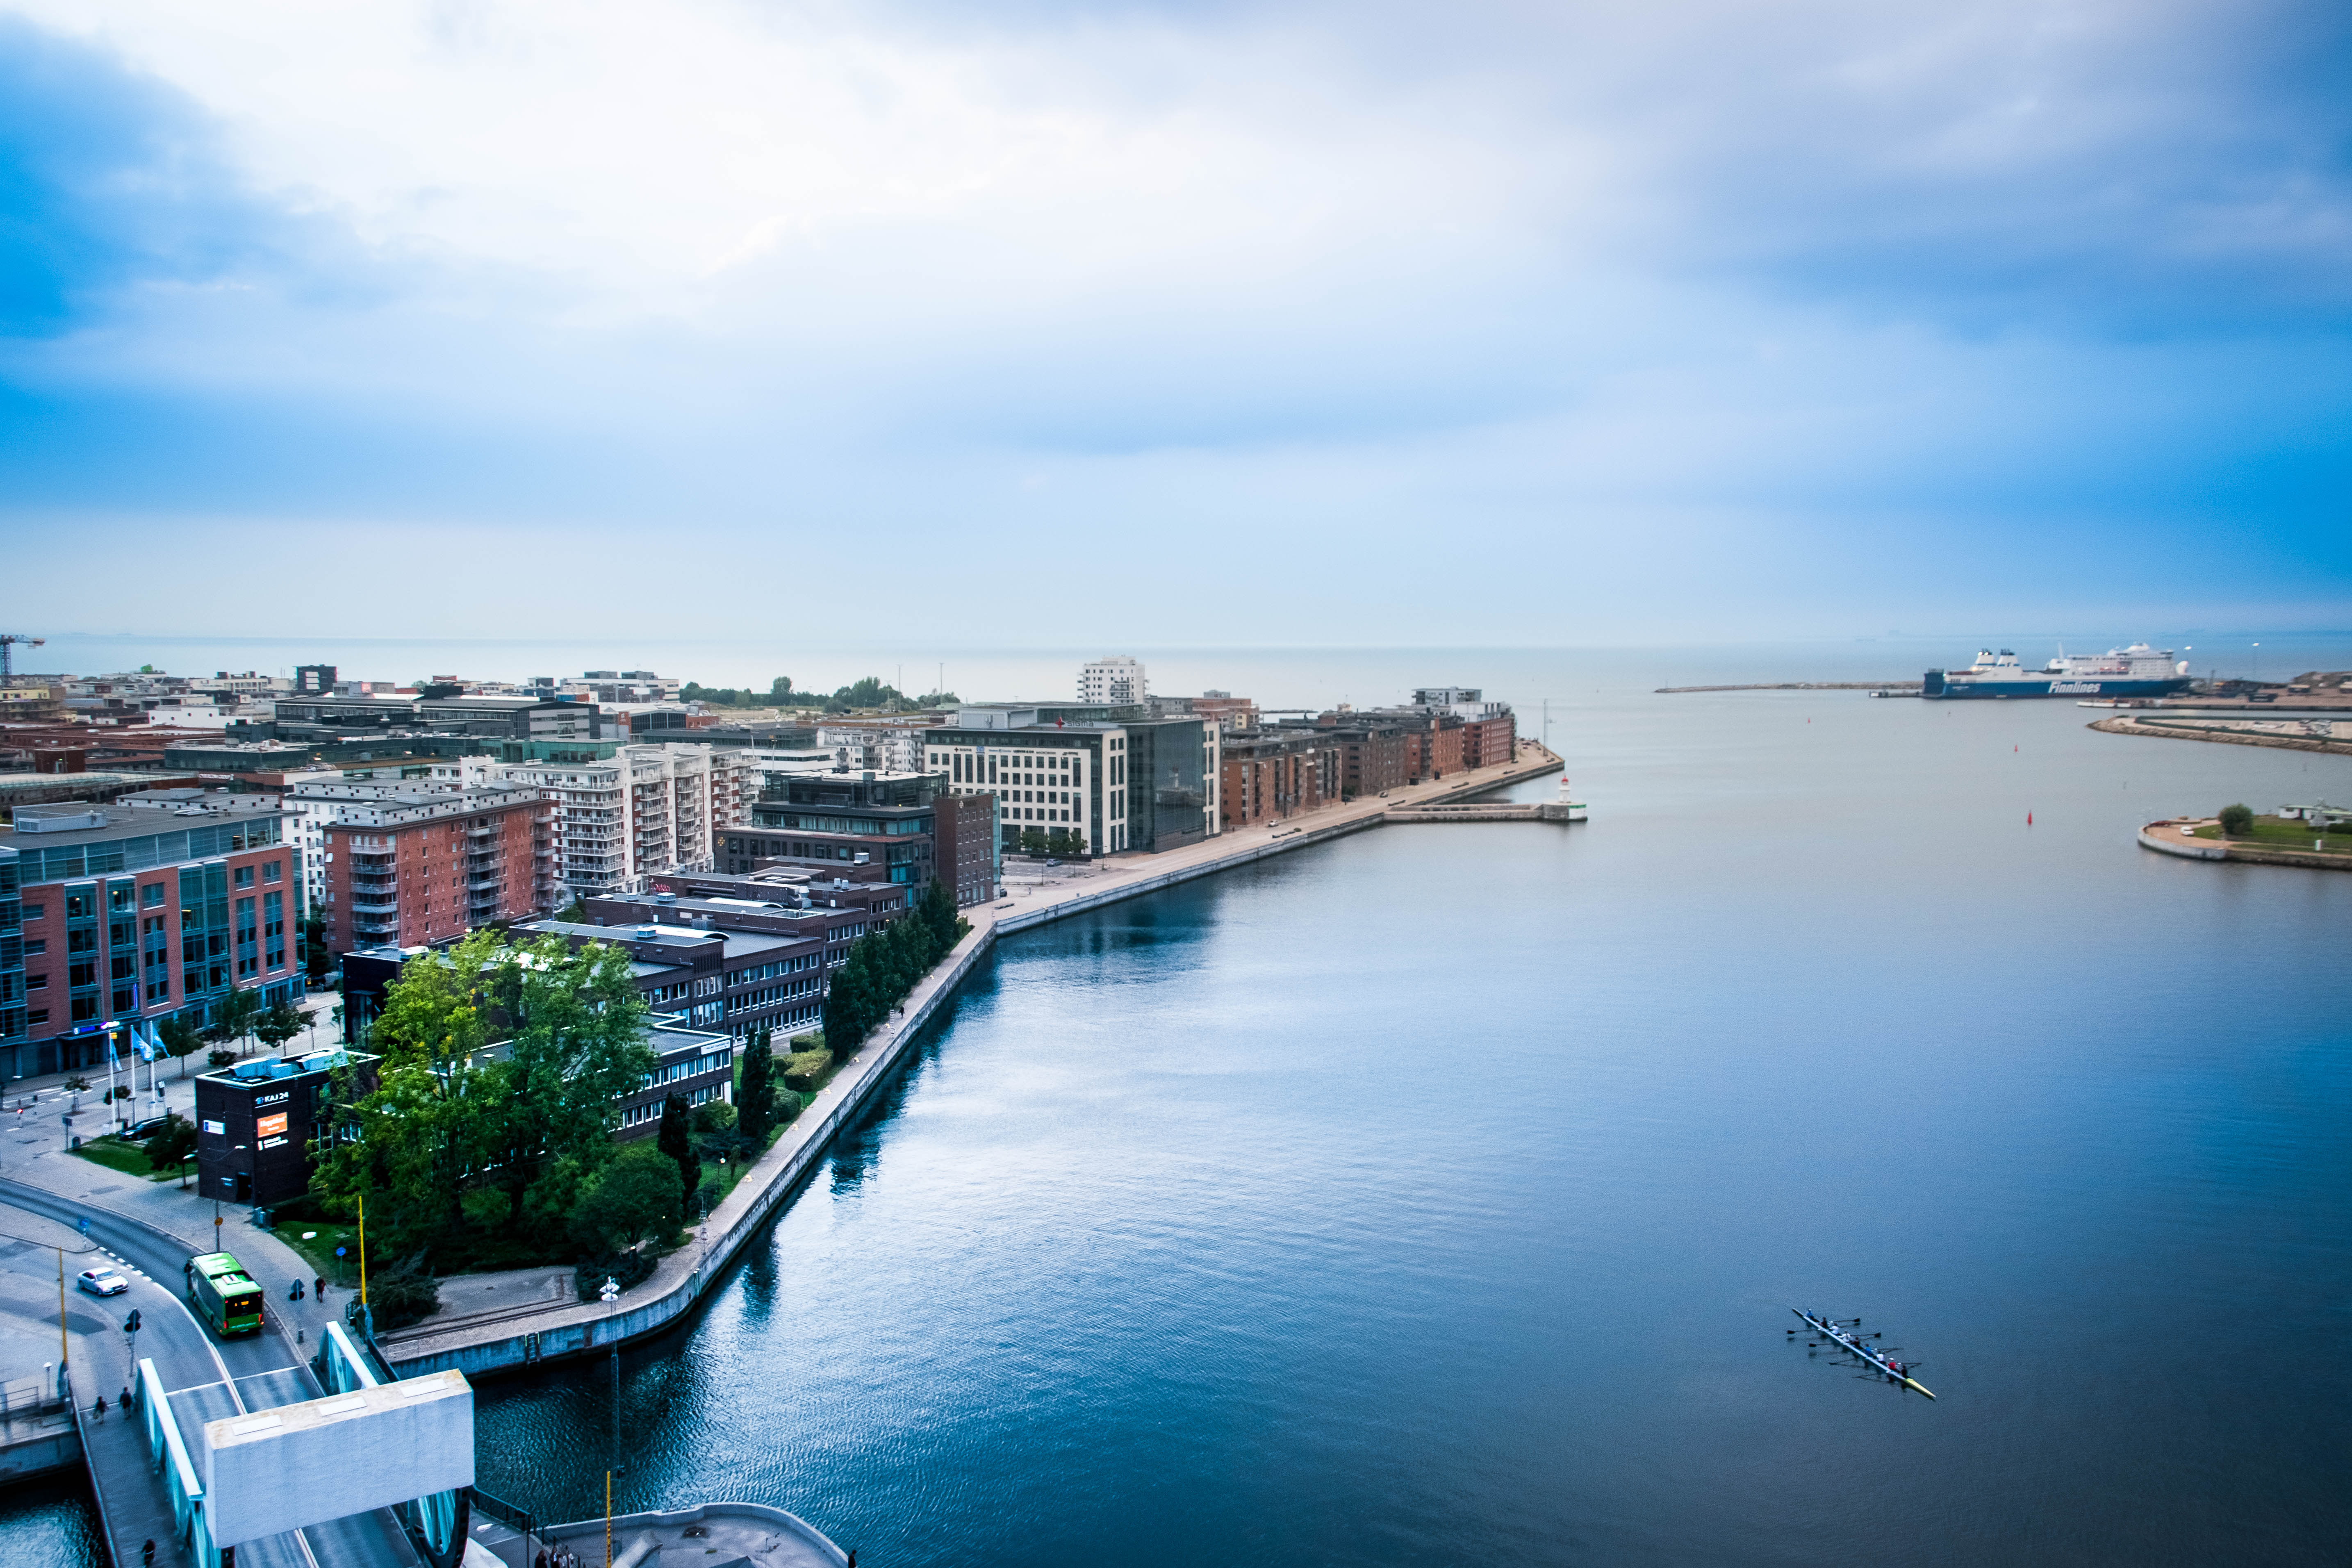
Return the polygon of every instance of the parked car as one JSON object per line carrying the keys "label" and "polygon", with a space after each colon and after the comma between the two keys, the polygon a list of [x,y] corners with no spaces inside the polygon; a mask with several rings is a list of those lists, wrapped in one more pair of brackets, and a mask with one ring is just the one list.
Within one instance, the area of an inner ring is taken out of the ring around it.
{"label": "parked car", "polygon": [[112,1268],[103,1266],[81,1271],[76,1278],[79,1288],[87,1292],[102,1298],[124,1292],[129,1289],[129,1281]]}

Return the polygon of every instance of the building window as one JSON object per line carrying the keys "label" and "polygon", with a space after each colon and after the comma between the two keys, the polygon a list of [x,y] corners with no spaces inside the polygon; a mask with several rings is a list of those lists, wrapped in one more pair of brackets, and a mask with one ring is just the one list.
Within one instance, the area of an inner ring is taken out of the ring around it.
{"label": "building window", "polygon": [[236,868],[234,873],[234,885],[240,888],[253,886],[255,868],[249,865]]}
{"label": "building window", "polygon": [[149,908],[163,904],[166,896],[165,885],[159,883],[152,883],[145,886],[142,890],[142,903]]}
{"label": "building window", "polygon": [[27,1024],[32,1026],[44,1026],[49,1022],[49,1015],[47,1009],[36,1009],[27,1014]]}
{"label": "building window", "polygon": [[275,883],[282,880],[282,861],[273,860],[264,864],[262,879],[266,883]]}

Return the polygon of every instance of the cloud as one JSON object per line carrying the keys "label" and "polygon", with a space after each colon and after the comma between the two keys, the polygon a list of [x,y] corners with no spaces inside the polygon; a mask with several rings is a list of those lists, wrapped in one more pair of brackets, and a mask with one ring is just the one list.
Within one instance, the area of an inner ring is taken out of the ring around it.
{"label": "cloud", "polygon": [[[2226,569],[2231,593],[2352,597],[2352,566],[2313,563],[2347,474],[2347,22],[2298,3],[1602,5],[1013,4],[368,0],[326,9],[297,1],[21,0],[0,30],[0,200],[11,302],[0,345],[0,528],[94,516],[161,538],[174,518],[397,538],[573,538],[590,560],[683,537],[771,582],[801,567],[853,574],[876,538],[917,541],[949,584],[1017,561],[1084,561],[1097,578],[1166,584],[1171,618],[1219,590],[1227,549],[1321,577],[1311,613],[1337,626],[1429,531],[1493,539],[1531,567],[1505,591],[1535,629],[1590,614],[1817,616],[1893,595],[1925,569],[1954,594],[2018,591],[1949,551],[2045,563],[2059,595],[2172,593],[2147,555],[2221,523],[2258,536]],[[1619,575],[1565,608],[1543,596],[1567,563]],[[567,591],[610,615],[630,600],[614,577],[584,568]],[[958,602],[945,585],[916,593],[917,614]],[[1645,559],[1659,535],[1705,548]]]}

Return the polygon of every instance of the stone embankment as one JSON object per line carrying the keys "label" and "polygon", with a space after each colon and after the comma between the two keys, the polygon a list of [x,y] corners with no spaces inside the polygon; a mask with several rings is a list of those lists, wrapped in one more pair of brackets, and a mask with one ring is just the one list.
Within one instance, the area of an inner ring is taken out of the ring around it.
{"label": "stone embankment", "polygon": [[1562,770],[1561,759],[1538,744],[1522,742],[1514,761],[1322,809],[1290,822],[1254,826],[1159,854],[1114,857],[1031,885],[991,907],[965,910],[974,928],[918,986],[748,1173],[703,1226],[696,1242],[664,1259],[653,1276],[614,1303],[541,1300],[476,1313],[442,1315],[383,1337],[382,1349],[404,1377],[454,1368],[471,1377],[591,1352],[667,1331],[684,1322],[735,1255],[815,1172],[838,1132],[856,1121],[912,1048],[922,1030],[1002,934],[1015,932],[1266,858],[1412,816],[1413,811],[1480,795]]}
{"label": "stone embankment", "polygon": [[2216,826],[2216,818],[2198,819],[2171,819],[2147,824],[2139,831],[2138,841],[2143,847],[2175,857],[2210,861],[2226,861],[2336,870],[2352,870],[2352,853],[2297,850],[2275,845],[2197,837],[2197,829]]}
{"label": "stone embankment", "polygon": [[2138,717],[2116,716],[2093,721],[2088,728],[2105,732],[2302,751],[2329,754],[2352,755],[2352,741],[2305,736],[2205,728]]}

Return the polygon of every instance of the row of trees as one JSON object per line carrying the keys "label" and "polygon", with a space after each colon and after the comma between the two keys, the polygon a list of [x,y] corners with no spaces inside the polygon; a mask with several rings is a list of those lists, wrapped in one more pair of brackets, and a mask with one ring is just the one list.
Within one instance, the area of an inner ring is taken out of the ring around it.
{"label": "row of trees", "polygon": [[824,1008],[822,1027],[826,1044],[836,1061],[845,1060],[927,973],[971,928],[957,913],[953,899],[943,881],[934,880],[909,914],[854,942],[844,963],[833,975]]}
{"label": "row of trees", "polygon": [[828,694],[817,691],[795,690],[789,676],[778,676],[764,693],[753,688],[710,688],[688,680],[680,689],[681,699],[712,707],[819,709],[829,713],[894,707],[934,707],[952,704],[960,700],[953,692],[935,691],[912,698],[876,677],[867,677]]}
{"label": "row of trees", "polygon": [[185,1058],[208,1046],[217,1047],[214,1056],[226,1058],[232,1043],[242,1048],[253,1039],[273,1050],[281,1047],[306,1028],[315,1013],[281,1003],[265,1009],[255,992],[233,991],[215,1009],[212,1021],[201,1028],[179,1017],[166,1019],[157,1026],[157,1038],[167,1054],[184,1062]]}
{"label": "row of trees", "polygon": [[1048,829],[1038,826],[1022,827],[1019,837],[1019,851],[1029,856],[1083,856],[1087,849],[1087,839],[1082,831],[1058,826]]}

